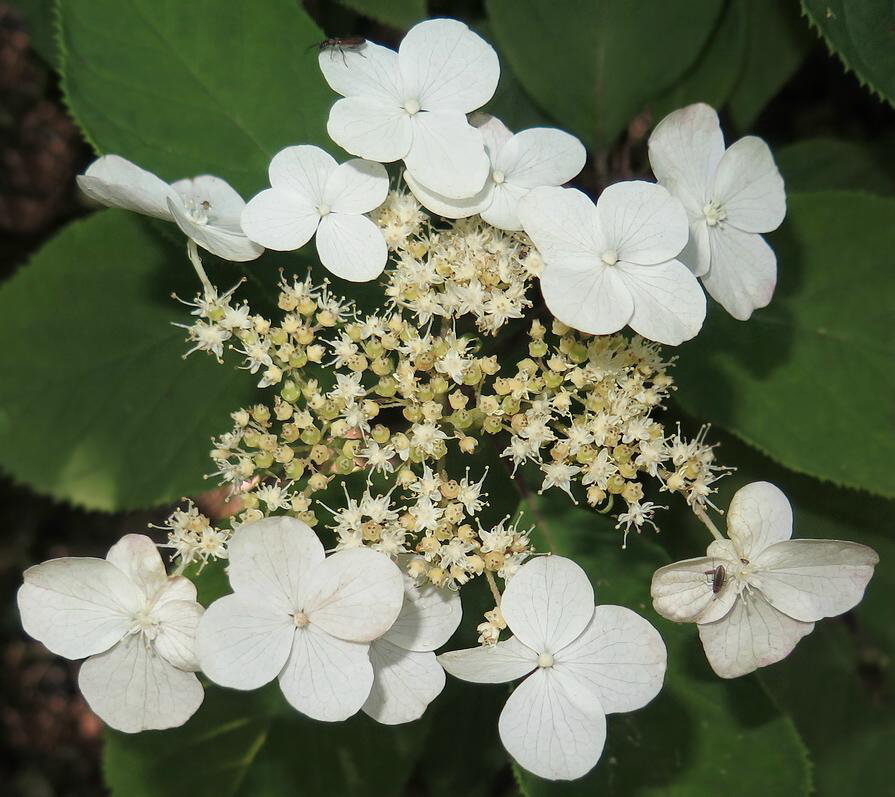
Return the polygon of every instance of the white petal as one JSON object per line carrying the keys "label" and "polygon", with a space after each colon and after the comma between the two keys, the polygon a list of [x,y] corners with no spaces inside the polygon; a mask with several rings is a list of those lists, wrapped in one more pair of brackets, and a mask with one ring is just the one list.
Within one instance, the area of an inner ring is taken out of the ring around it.
{"label": "white petal", "polygon": [[373,210],[385,201],[388,194],[389,182],[387,173],[382,164],[360,159],[353,159],[339,165],[329,176],[324,190],[324,201],[332,211],[347,214],[362,214]]}
{"label": "white petal", "polygon": [[317,205],[324,201],[327,182],[338,165],[334,158],[320,148],[312,145],[300,145],[285,148],[276,154],[269,165],[268,172],[271,187],[286,189],[306,199],[310,204]]}
{"label": "white petal", "polygon": [[237,234],[241,233],[240,217],[246,203],[235,189],[224,180],[215,176],[205,175],[190,179],[184,179],[173,183],[171,187],[182,199],[186,207],[202,208],[207,215],[209,226],[231,231]]}
{"label": "white petal", "polygon": [[455,199],[444,196],[428,188],[415,179],[409,171],[405,171],[403,176],[405,181],[419,202],[430,211],[446,218],[467,218],[483,211],[490,203],[493,195],[494,183],[488,179],[481,191],[470,197],[463,199]]}
{"label": "white petal", "polygon": [[105,155],[93,162],[88,168],[84,176],[78,176],[77,181],[82,191],[91,198],[105,205],[129,210],[170,221],[172,217],[167,205],[167,199],[174,193],[170,186],[155,175],[116,155]]}
{"label": "white petal", "polygon": [[700,214],[708,199],[715,176],[715,172],[724,153],[724,144],[717,113],[707,105],[698,103],[671,113],[658,124],[649,139],[649,156],[652,169],[658,181],[683,202],[692,215]]}
{"label": "white petal", "polygon": [[468,113],[479,108],[489,101],[495,92],[501,74],[497,55],[493,48],[464,24],[453,19],[434,19],[417,24],[406,34],[400,45],[398,57],[405,97],[416,99],[424,109],[443,109]]}
{"label": "white petal", "polygon": [[416,651],[431,651],[445,644],[457,629],[462,618],[461,600],[458,592],[429,585],[418,587],[413,584],[412,580],[404,576],[405,593],[403,605],[400,614],[385,636],[388,641],[407,650]]}
{"label": "white petal", "polygon": [[607,247],[615,251],[619,260],[642,265],[650,265],[662,263],[676,257],[687,243],[689,236],[688,220],[682,204],[662,186],[642,181],[624,181],[608,186],[597,199],[596,212]]}
{"label": "white petal", "polygon": [[325,79],[333,90],[345,97],[368,97],[398,106],[403,102],[403,93],[398,65],[398,54],[394,51],[370,41],[357,48],[343,48],[333,47],[321,51],[318,57],[318,62]]}
{"label": "white petal", "polygon": [[704,276],[709,270],[711,259],[711,253],[709,235],[709,228],[703,215],[690,221],[690,236],[687,244],[680,254],[677,259],[685,264],[698,277]]}
{"label": "white petal", "polygon": [[332,140],[351,154],[374,161],[385,163],[401,159],[409,152],[413,138],[411,117],[399,105],[385,104],[378,100],[361,97],[351,97],[338,100],[331,108],[327,124],[327,131]]}
{"label": "white petal", "polygon": [[367,699],[362,708],[371,717],[381,723],[391,725],[414,721],[422,716],[426,708],[441,692],[445,683],[445,672],[437,662],[435,653],[411,651],[395,645],[383,638],[372,643],[370,649],[370,658],[374,672],[373,686]]}
{"label": "white petal", "polygon": [[105,558],[128,576],[140,589],[147,600],[153,597],[167,582],[167,574],[159,550],[148,536],[136,534],[127,534],[111,547]]}
{"label": "white petal", "polygon": [[506,182],[498,185],[494,185],[490,194],[490,202],[480,213],[482,218],[491,225],[500,229],[511,231],[522,230],[522,223],[519,217],[518,210],[519,202],[528,194],[528,189]]}
{"label": "white petal", "polygon": [[408,171],[412,173],[414,178],[431,190],[450,198],[466,198],[474,196],[483,188],[490,171],[490,161],[484,148],[481,133],[468,124],[465,116],[457,111],[422,111],[412,118],[412,143],[404,159]]}
{"label": "white petal", "polygon": [[754,136],[747,136],[737,141],[728,148],[718,165],[714,187],[714,198],[726,210],[726,223],[747,232],[764,233],[774,230],[782,223],[786,212],[786,202],[784,183],[768,146],[763,140]]}
{"label": "white petal", "polygon": [[653,575],[651,587],[654,608],[661,615],[675,622],[712,622],[721,618],[730,610],[737,596],[736,585],[732,579],[726,577],[718,594],[713,592],[713,575],[718,566],[727,567],[725,560],[708,557],[701,557],[677,562],[658,569]]}
{"label": "white petal", "polygon": [[91,709],[111,727],[123,732],[134,733],[146,730],[160,730],[181,726],[192,716],[202,703],[204,692],[196,675],[174,667],[154,651],[139,634],[128,636],[107,652],[88,658],[81,667],[79,675],[79,687]]}
{"label": "white petal", "polygon": [[199,224],[189,215],[181,203],[168,199],[168,205],[175,222],[182,232],[200,246],[220,258],[235,262],[246,262],[257,258],[263,253],[264,248],[251,240],[241,231],[236,231],[226,228],[213,226],[212,224]]}
{"label": "white petal", "polygon": [[780,542],[767,548],[751,561],[757,574],[753,582],[772,606],[795,619],[810,622],[841,614],[851,609],[860,602],[879,558],[874,549],[848,541],[799,539]]}
{"label": "white petal", "polygon": [[303,196],[289,190],[275,188],[262,191],[249,201],[241,217],[241,222],[246,235],[252,240],[270,249],[278,251],[292,251],[301,247],[313,237],[320,221],[320,216],[316,206],[312,204]]}
{"label": "white petal", "polygon": [[502,147],[493,168],[504,173],[508,182],[520,187],[531,189],[540,186],[558,186],[569,181],[579,174],[586,161],[586,150],[578,139],[563,131],[550,128],[534,128],[519,132]]}
{"label": "white petal", "polygon": [[340,551],[330,556],[314,570],[301,592],[301,608],[306,612],[312,624],[339,638],[356,642],[368,642],[383,635],[394,623],[403,605],[404,590],[401,572],[388,556],[367,548],[356,548]]}
{"label": "white petal", "polygon": [[585,270],[596,268],[605,245],[596,224],[596,214],[593,202],[584,194],[576,189],[565,189],[554,187],[541,187],[533,190],[520,201],[518,211],[523,227],[547,263]]}
{"label": "white petal", "polygon": [[598,697],[605,713],[633,711],[649,703],[661,690],[665,674],[667,654],[664,642],[656,629],[645,619],[629,609],[620,606],[602,605],[595,607],[593,618],[583,633],[572,643],[556,654],[554,668],[557,672],[583,680]]}
{"label": "white petal", "polygon": [[243,690],[257,688],[269,682],[281,672],[289,656],[295,634],[295,626],[292,616],[263,603],[253,602],[237,594],[222,597],[210,605],[200,620],[196,640],[199,662],[204,673],[217,684]]}
{"label": "white petal", "polygon": [[291,613],[298,609],[297,600],[301,587],[322,564],[325,557],[323,546],[316,534],[304,522],[288,517],[274,517],[241,526],[236,530],[229,543],[228,577],[235,592],[258,601],[269,604],[280,612]]}
{"label": "white petal", "polygon": [[365,282],[374,279],[382,273],[388,257],[387,245],[381,230],[375,223],[365,216],[340,213],[331,213],[321,220],[317,231],[316,244],[321,264],[338,277],[354,282]]}
{"label": "white petal", "polygon": [[619,330],[629,323],[634,311],[634,300],[618,269],[594,261],[589,269],[567,268],[564,264],[547,261],[540,278],[541,290],[548,308],[557,319],[574,328],[590,334],[609,334]]}
{"label": "white petal", "polygon": [[180,669],[195,671],[200,669],[196,647],[196,635],[199,624],[205,609],[195,601],[168,601],[156,609],[153,616],[159,623],[159,632],[154,642],[157,652],[170,663]]}
{"label": "white petal", "polygon": [[594,591],[584,571],[572,560],[557,556],[532,558],[522,566],[507,585],[501,601],[501,610],[508,627],[520,641],[538,653],[556,653],[580,635],[590,622],[594,611]]}
{"label": "white petal", "polygon": [[502,683],[518,679],[534,670],[537,665],[538,654],[514,637],[491,646],[483,646],[462,650],[446,652],[438,656],[438,661],[445,670],[453,676],[466,681],[477,683]]}
{"label": "white petal", "polygon": [[720,230],[709,230],[710,264],[708,272],[702,276],[703,284],[710,295],[738,320],[747,320],[755,309],[764,307],[770,302],[775,288],[777,276],[776,255],[760,235],[742,232],[729,224]]}
{"label": "white petal", "polygon": [[708,660],[716,674],[724,678],[734,678],[781,660],[789,654],[801,638],[813,630],[815,624],[802,622],[793,619],[774,608],[756,591],[743,593],[730,612],[722,619],[712,623],[698,625],[699,634]]}
{"label": "white petal", "polygon": [[499,718],[499,732],[504,747],[522,767],[540,777],[552,780],[570,780],[583,776],[595,766],[603,750],[606,734],[605,714],[596,695],[573,678],[564,677],[555,668],[539,669],[517,687],[508,700]]}
{"label": "white petal", "polygon": [[633,313],[627,324],[645,338],[668,345],[677,345],[694,337],[702,327],[706,312],[706,299],[697,279],[688,268],[675,259],[658,265],[644,266],[621,262],[616,267],[633,299]]}
{"label": "white petal", "polygon": [[513,134],[500,119],[483,112],[476,112],[469,117],[469,121],[482,135],[483,142],[493,166],[504,145],[513,138]]}
{"label": "white petal", "polygon": [[775,543],[790,539],[792,532],[792,510],[789,501],[780,489],[768,482],[753,482],[738,490],[732,498],[728,508],[727,522],[728,536],[733,543],[740,557],[751,561],[766,548]]}
{"label": "white petal", "polygon": [[313,625],[297,630],[288,661],[279,678],[280,686],[288,702],[299,711],[314,719],[325,721],[341,721],[355,714],[362,706],[369,695],[373,681],[373,671],[369,656],[369,645],[335,638]]}
{"label": "white petal", "polygon": [[31,567],[24,572],[24,585],[19,589],[17,599],[24,630],[54,653],[67,658],[76,659],[107,650],[124,636],[133,625],[132,616],[144,606],[144,598],[139,588],[122,571],[106,560],[91,558],[60,558]]}

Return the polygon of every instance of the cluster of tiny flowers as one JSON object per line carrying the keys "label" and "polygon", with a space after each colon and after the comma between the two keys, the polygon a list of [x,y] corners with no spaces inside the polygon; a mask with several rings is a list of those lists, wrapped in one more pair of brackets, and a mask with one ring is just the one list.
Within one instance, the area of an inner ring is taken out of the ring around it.
{"label": "cluster of tiny flowers", "polygon": [[200,571],[210,560],[227,558],[227,545],[230,535],[229,530],[216,528],[208,517],[200,512],[192,501],[188,501],[186,507],[175,509],[161,526],[150,525],[167,533],[167,542],[161,546],[173,550],[172,559],[177,560],[181,569],[193,564],[198,564]]}

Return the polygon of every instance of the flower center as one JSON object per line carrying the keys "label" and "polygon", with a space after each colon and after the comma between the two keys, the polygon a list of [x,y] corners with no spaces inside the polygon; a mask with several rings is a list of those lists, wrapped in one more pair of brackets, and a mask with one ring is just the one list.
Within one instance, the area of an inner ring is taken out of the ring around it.
{"label": "flower center", "polygon": [[601,260],[605,265],[610,266],[614,266],[618,261],[618,253],[613,249],[608,249],[602,253]]}
{"label": "flower center", "polygon": [[498,185],[504,183],[506,178],[505,174],[501,171],[497,170],[493,172],[492,177],[493,182]]}
{"label": "flower center", "polygon": [[146,640],[151,641],[156,638],[160,630],[160,625],[157,619],[153,617],[150,611],[145,608],[131,616],[134,624],[132,628],[132,633],[140,633]]}
{"label": "flower center", "polygon": [[297,628],[304,628],[308,626],[310,621],[308,616],[302,609],[293,615],[294,623]]}
{"label": "flower center", "polygon": [[200,225],[206,225],[208,222],[211,205],[208,200],[197,201],[194,199],[185,199],[184,204],[188,214],[193,222]]}
{"label": "flower center", "polygon": [[323,203],[318,206],[318,212],[321,217],[324,217],[330,214],[332,211],[331,207],[327,204]]}
{"label": "flower center", "polygon": [[554,658],[552,654],[544,652],[539,655],[537,661],[538,667],[543,668],[551,668],[554,664]]}
{"label": "flower center", "polygon": [[723,206],[719,205],[713,200],[704,206],[703,213],[709,227],[713,227],[725,221],[727,217],[726,211]]}
{"label": "flower center", "polygon": [[421,108],[419,101],[416,99],[408,99],[404,104],[404,109],[408,114],[412,116],[419,112]]}

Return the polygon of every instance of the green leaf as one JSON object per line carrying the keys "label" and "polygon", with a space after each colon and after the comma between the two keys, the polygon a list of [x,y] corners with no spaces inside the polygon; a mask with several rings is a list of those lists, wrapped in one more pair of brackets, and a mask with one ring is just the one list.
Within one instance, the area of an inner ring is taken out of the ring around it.
{"label": "green leaf", "polygon": [[73,115],[98,152],[121,154],[167,180],[209,173],[222,177],[246,195],[264,187],[269,160],[280,148],[300,142],[332,147],[324,130],[332,96],[319,71],[315,46],[324,36],[297,3],[290,0],[268,0],[260,7],[245,3],[222,3],[217,0],[67,0],[58,4],[61,26],[63,89]]}
{"label": "green leaf", "polygon": [[340,4],[374,20],[401,30],[405,30],[426,17],[426,0],[337,0]]}
{"label": "green leaf", "polygon": [[890,156],[895,141],[885,140],[877,142],[852,141],[827,138],[817,138],[792,143],[775,151],[775,158],[786,182],[786,190],[799,192],[832,189],[854,190],[882,194],[895,194],[895,164]]}
{"label": "green leaf", "polygon": [[0,465],[16,478],[49,495],[94,509],[117,510],[158,504],[209,488],[202,475],[210,470],[209,437],[230,428],[229,414],[253,395],[252,378],[230,366],[220,366],[205,354],[184,360],[184,331],[171,325],[189,319],[188,311],[169,297],[172,289],[191,297],[196,282],[182,249],[167,244],[137,217],[118,211],[106,211],[69,225],[0,289],[0,333],[5,341],[0,357]]}
{"label": "green leaf", "polygon": [[638,612],[658,628],[668,648],[668,668],[664,690],[648,706],[636,712],[609,716],[606,748],[596,768],[583,779],[564,784],[544,781],[518,769],[517,774],[526,797],[590,797],[596,795],[627,797],[684,797],[719,794],[748,797],[758,794],[806,795],[810,784],[805,750],[791,721],[774,708],[753,676],[727,682],[714,676],[706,663],[694,627],[666,622],[651,609],[649,594],[652,572],[669,561],[667,553],[646,538],[632,538],[624,551],[610,519],[570,505],[564,498],[533,502],[540,540],[551,539],[553,552],[572,558],[586,570],[595,588],[598,603],[624,605]]}
{"label": "green leaf", "polygon": [[860,83],[891,104],[895,103],[895,8],[889,0],[802,0],[802,8],[825,41],[832,52],[836,53],[847,70],[854,72]]}
{"label": "green leaf", "polygon": [[895,438],[886,431],[891,429],[895,374],[892,368],[894,297],[889,289],[892,253],[895,249],[895,200],[856,193],[831,191],[790,195],[787,223],[769,239],[777,254],[779,274],[777,292],[769,307],[756,312],[746,324],[732,319],[716,304],[711,305],[706,325],[698,337],[680,348],[676,372],[677,400],[693,416],[719,424],[792,469],[843,485],[866,489],[887,496],[895,496]]}
{"label": "green leaf", "polygon": [[25,19],[25,27],[31,38],[31,46],[44,60],[48,64],[54,67],[58,67],[58,55],[55,36],[54,5],[54,0],[13,0],[12,5],[21,11]]}
{"label": "green leaf", "polygon": [[635,14],[626,0],[577,0],[560,3],[546,3],[535,0],[488,0],[486,5],[497,42],[525,89],[551,116],[590,146],[607,147],[648,103],[668,89],[694,63],[715,26],[723,6],[722,0],[693,0],[687,3],[669,3],[662,0],[640,0]]}

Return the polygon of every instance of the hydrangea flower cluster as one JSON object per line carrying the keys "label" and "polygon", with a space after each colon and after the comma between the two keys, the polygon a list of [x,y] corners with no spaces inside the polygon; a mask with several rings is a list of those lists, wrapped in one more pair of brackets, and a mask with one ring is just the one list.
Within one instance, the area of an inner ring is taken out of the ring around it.
{"label": "hydrangea flower cluster", "polygon": [[[750,136],[725,148],[716,113],[702,104],[676,111],[657,126],[649,145],[657,183],[629,181],[610,186],[595,200],[565,185],[581,171],[587,154],[577,138],[552,128],[513,131],[481,110],[496,90],[500,69],[495,50],[460,22],[440,18],[411,28],[397,52],[373,43],[321,50],[318,65],[337,95],[326,126],[333,141],[356,158],[340,164],[319,147],[296,144],[272,157],[268,188],[246,202],[218,177],[203,176],[170,184],[115,155],[102,156],[79,181],[86,194],[103,203],[175,222],[188,238],[187,254],[202,284],[184,327],[191,349],[223,360],[232,351],[270,399],[232,412],[233,427],[212,442],[213,475],[228,488],[229,521],[211,520],[190,501],[162,525],[176,570],[169,576],[151,539],[129,534],[100,559],[56,559],[28,569],[18,598],[24,629],[61,656],[83,658],[80,685],[92,708],[111,726],[130,733],[184,724],[203,701],[197,670],[219,686],[252,690],[277,679],[286,702],[312,719],[340,722],[361,710],[385,725],[417,720],[445,685],[445,673],[480,684],[521,680],[501,713],[498,730],[506,749],[525,769],[551,780],[580,778],[598,762],[604,746],[607,714],[640,709],[656,696],[664,680],[667,650],[653,624],[626,607],[598,605],[588,577],[575,562],[536,548],[519,516],[483,524],[482,510],[511,479],[615,515],[621,539],[655,525],[658,493],[678,493],[716,538],[705,556],[659,569],[652,581],[654,608],[674,622],[695,622],[711,667],[726,679],[778,661],[822,618],[845,612],[861,599],[877,558],[872,550],[849,542],[790,540],[791,512],[780,490],[762,482],[745,487],[731,502],[726,540],[708,517],[717,480],[726,474],[702,431],[692,440],[662,424],[659,415],[674,385],[661,344],[677,345],[699,333],[707,310],[702,285],[731,315],[744,319],[772,298],[777,262],[761,235],[780,225],[786,208],[782,181],[765,142]],[[299,248],[314,238],[322,268],[352,283],[381,279],[381,306],[367,313],[311,275],[280,277],[276,313],[258,312],[232,288],[220,292],[207,277],[198,249],[235,262]],[[462,587],[481,575],[495,600],[478,627],[478,647],[435,654],[460,626]],[[223,561],[233,591],[204,610],[185,575]],[[502,485],[477,456],[486,447],[506,466]],[[391,179],[384,164],[401,161],[404,171]]]}

